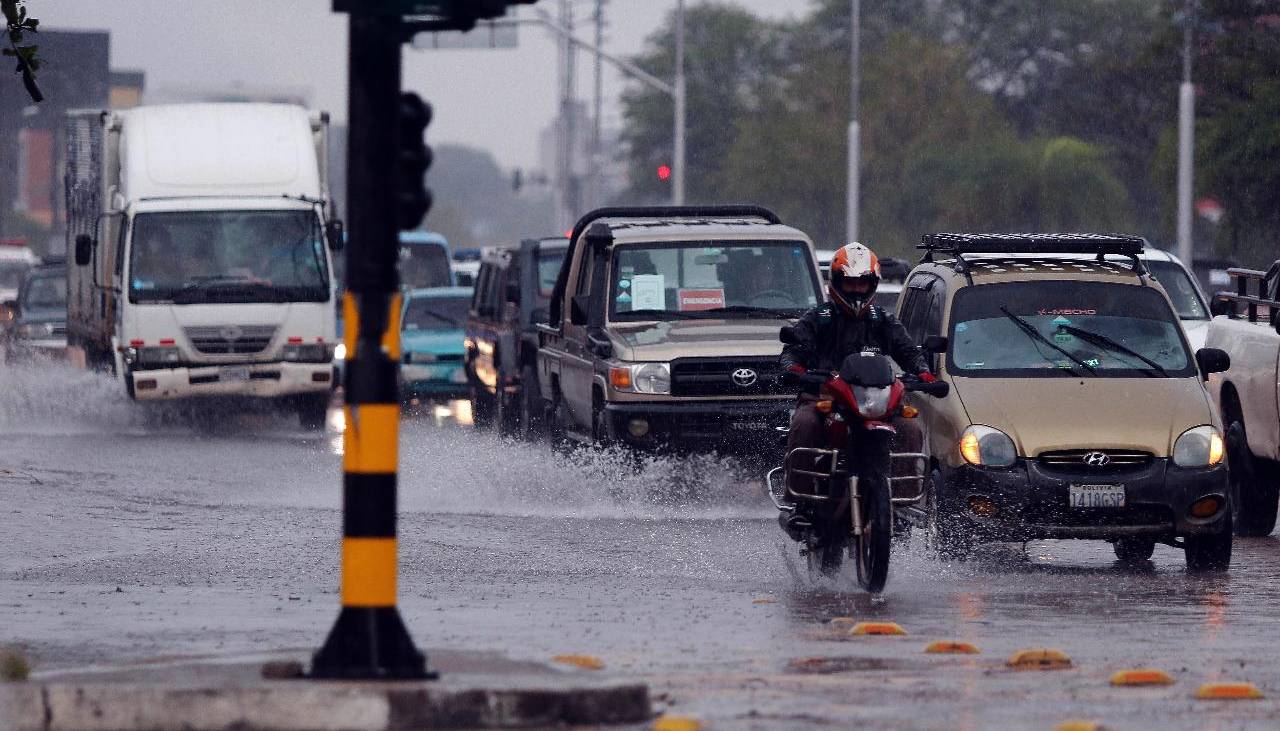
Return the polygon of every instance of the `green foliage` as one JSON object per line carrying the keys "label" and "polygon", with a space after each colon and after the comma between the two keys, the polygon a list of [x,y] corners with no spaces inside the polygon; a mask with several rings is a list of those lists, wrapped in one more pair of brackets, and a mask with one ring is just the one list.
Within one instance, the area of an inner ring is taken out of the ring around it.
{"label": "green foliage", "polygon": [[41,67],[41,61],[38,56],[38,46],[27,42],[27,36],[38,32],[39,20],[28,16],[24,0],[0,0],[0,11],[4,15],[9,46],[3,50],[3,55],[16,59],[16,72],[21,74],[27,90],[34,101],[39,102],[44,99],[35,83],[35,72]]}

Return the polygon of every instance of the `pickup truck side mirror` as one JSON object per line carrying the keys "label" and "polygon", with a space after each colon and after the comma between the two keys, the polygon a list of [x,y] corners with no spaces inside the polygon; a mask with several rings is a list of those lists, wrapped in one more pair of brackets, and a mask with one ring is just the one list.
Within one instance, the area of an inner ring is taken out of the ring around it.
{"label": "pickup truck side mirror", "polygon": [[588,321],[588,310],[590,299],[589,295],[578,295],[571,298],[570,305],[570,320],[573,325],[585,326]]}
{"label": "pickup truck side mirror", "polygon": [[1207,380],[1210,374],[1224,372],[1230,368],[1230,356],[1222,349],[1205,347],[1196,351],[1195,357],[1202,378]]}
{"label": "pickup truck side mirror", "polygon": [[602,359],[606,359],[611,358],[613,354],[612,343],[607,336],[602,330],[590,330],[586,336],[586,349],[593,355]]}
{"label": "pickup truck side mirror", "polygon": [[76,265],[81,266],[87,266],[91,262],[94,243],[92,237],[85,233],[81,233],[76,236],[74,240],[74,257]]}
{"label": "pickup truck side mirror", "polygon": [[507,284],[505,296],[506,301],[511,303],[518,304],[521,299],[521,290],[519,282],[512,281]]}
{"label": "pickup truck side mirror", "polygon": [[924,352],[931,354],[940,354],[946,352],[949,342],[947,336],[933,335],[925,337],[921,347]]}
{"label": "pickup truck side mirror", "polygon": [[1280,309],[1275,308],[1273,307],[1270,314],[1271,322],[1274,330],[1280,335]]}
{"label": "pickup truck side mirror", "polygon": [[345,247],[345,228],[344,223],[340,220],[330,220],[325,225],[325,233],[328,247],[333,252],[341,252]]}

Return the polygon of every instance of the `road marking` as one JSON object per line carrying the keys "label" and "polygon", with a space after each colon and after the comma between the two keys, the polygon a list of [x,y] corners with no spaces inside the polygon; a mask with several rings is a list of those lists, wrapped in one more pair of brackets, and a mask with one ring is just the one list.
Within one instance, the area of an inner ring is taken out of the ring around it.
{"label": "road marking", "polygon": [[893,622],[857,622],[849,633],[855,636],[866,635],[907,635],[906,631],[899,625]]}
{"label": "road marking", "polygon": [[653,731],[701,731],[702,725],[700,721],[694,718],[677,716],[668,716],[664,715],[656,719],[652,727]]}
{"label": "road marking", "polygon": [[599,670],[604,668],[604,664],[602,660],[595,656],[578,654],[567,654],[563,655],[557,655],[552,658],[554,662],[573,666],[589,670]]}
{"label": "road marking", "polygon": [[1199,699],[1238,700],[1245,699],[1260,699],[1264,697],[1262,693],[1254,684],[1246,682],[1212,682],[1201,685],[1194,696]]}

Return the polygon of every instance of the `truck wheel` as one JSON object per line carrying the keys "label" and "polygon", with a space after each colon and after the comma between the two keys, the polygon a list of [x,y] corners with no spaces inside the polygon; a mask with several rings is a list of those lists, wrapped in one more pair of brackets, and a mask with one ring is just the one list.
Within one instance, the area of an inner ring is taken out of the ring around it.
{"label": "truck wheel", "polygon": [[519,436],[526,441],[536,441],[543,436],[544,428],[544,409],[537,383],[536,369],[531,366],[525,366],[522,371],[520,399],[519,424]]}
{"label": "truck wheel", "polygon": [[328,408],[330,400],[330,394],[326,392],[322,394],[309,394],[299,398],[296,407],[300,425],[304,429],[310,431],[322,430],[326,423]]}
{"label": "truck wheel", "polygon": [[1251,537],[1266,536],[1272,533],[1277,521],[1277,511],[1280,506],[1280,472],[1274,463],[1254,457],[1248,448],[1247,435],[1243,423],[1236,421],[1228,426],[1226,438],[1228,455],[1229,477],[1235,531],[1237,535]]}
{"label": "truck wheel", "polygon": [[1147,538],[1120,538],[1113,543],[1113,550],[1118,560],[1125,564],[1138,564],[1150,560],[1154,552],[1155,540]]}
{"label": "truck wheel", "polygon": [[1188,536],[1184,538],[1184,549],[1188,571],[1225,571],[1229,566],[1232,553],[1233,534],[1230,517],[1221,532],[1213,534]]}
{"label": "truck wheel", "polygon": [[492,427],[494,422],[494,408],[493,399],[482,389],[472,384],[470,388],[470,398],[473,424],[476,429],[488,429]]}

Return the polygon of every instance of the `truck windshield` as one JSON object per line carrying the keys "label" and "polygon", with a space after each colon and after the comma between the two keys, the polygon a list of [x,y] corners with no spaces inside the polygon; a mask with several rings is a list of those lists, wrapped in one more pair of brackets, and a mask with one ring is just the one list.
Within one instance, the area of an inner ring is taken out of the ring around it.
{"label": "truck windshield", "polygon": [[1155,261],[1147,260],[1146,265],[1153,276],[1163,287],[1168,294],[1180,319],[1187,320],[1209,320],[1209,315],[1206,306],[1199,292],[1185,270],[1173,261]]}
{"label": "truck windshield", "polygon": [[4,261],[0,261],[0,289],[18,290],[26,272],[30,266],[24,262]]}
{"label": "truck windshield", "polygon": [[446,297],[416,297],[410,300],[403,319],[402,329],[406,331],[455,330],[464,328],[472,298],[467,295]]}
{"label": "truck windshield", "polygon": [[609,299],[612,319],[637,321],[702,318],[795,318],[819,302],[819,289],[808,245],[798,241],[698,241],[666,244],[622,245],[614,248]]}
{"label": "truck windshield", "polygon": [[321,225],[315,213],[307,210],[227,210],[153,213],[137,214],[133,223],[129,280],[130,299],[134,302],[161,301],[185,304],[212,302],[263,302],[296,301],[321,302],[329,300],[329,280]]}
{"label": "truck windshield", "polygon": [[1181,335],[1181,328],[1166,300],[1154,289],[1134,285],[1078,281],[1040,281],[991,284],[963,288],[956,294],[952,309],[948,371],[962,377],[1187,377],[1196,372]]}

